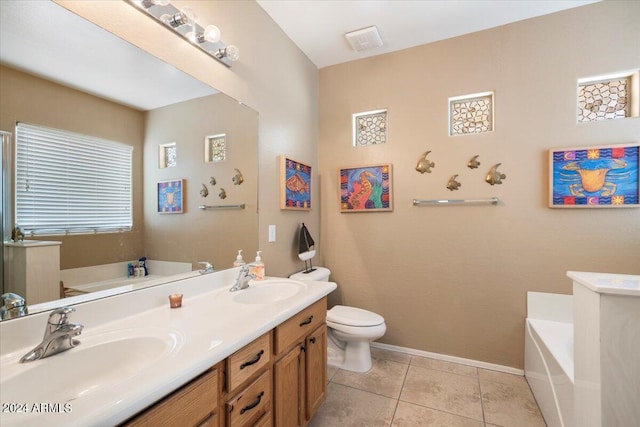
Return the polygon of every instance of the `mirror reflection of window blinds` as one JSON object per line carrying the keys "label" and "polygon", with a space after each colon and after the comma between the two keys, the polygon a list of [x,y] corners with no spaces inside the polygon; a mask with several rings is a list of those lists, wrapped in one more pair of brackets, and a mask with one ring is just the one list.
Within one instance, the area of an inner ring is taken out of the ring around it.
{"label": "mirror reflection of window blinds", "polygon": [[132,226],[132,161],[133,147],[125,144],[56,129],[22,123],[16,125],[16,173],[15,177],[16,221],[26,235],[44,235],[130,231]]}

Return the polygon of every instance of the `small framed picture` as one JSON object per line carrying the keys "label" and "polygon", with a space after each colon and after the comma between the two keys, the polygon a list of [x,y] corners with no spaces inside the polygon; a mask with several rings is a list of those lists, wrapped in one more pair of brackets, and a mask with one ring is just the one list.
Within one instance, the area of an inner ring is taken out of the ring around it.
{"label": "small framed picture", "polygon": [[564,148],[560,149],[551,149],[549,153],[550,173],[549,206],[553,208],[609,208],[640,207],[639,168],[640,144],[635,144]]}
{"label": "small framed picture", "polygon": [[157,183],[157,198],[158,202],[157,207],[159,213],[171,213],[169,214],[183,213],[184,178],[177,180],[161,181]]}
{"label": "small framed picture", "polygon": [[283,155],[280,157],[281,161],[281,173],[280,177],[281,199],[280,209],[299,210],[311,210],[311,179],[312,167]]}
{"label": "small framed picture", "polygon": [[360,166],[340,169],[339,173],[340,191],[340,212],[366,212],[389,211],[393,211],[392,200],[392,164],[380,164],[378,165]]}

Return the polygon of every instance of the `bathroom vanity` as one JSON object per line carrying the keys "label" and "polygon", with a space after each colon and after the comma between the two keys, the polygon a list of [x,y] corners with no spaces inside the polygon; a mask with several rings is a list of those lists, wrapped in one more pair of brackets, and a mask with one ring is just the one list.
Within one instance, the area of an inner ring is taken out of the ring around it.
{"label": "bathroom vanity", "polygon": [[[270,279],[255,283],[245,290],[228,292],[238,273],[237,268],[166,284],[129,294],[77,305],[72,321],[85,324],[79,346],[57,355],[20,365],[18,359],[41,339],[47,313],[0,323],[2,364],[2,403],[27,404],[1,413],[0,423],[4,426],[55,425],[73,426],[104,425],[158,426],[164,425],[232,427],[251,426],[305,426],[326,396],[326,295],[337,287],[332,282],[303,282],[287,279]],[[182,308],[169,308],[168,294],[184,293]],[[33,411],[34,404],[47,403],[51,412]]]}

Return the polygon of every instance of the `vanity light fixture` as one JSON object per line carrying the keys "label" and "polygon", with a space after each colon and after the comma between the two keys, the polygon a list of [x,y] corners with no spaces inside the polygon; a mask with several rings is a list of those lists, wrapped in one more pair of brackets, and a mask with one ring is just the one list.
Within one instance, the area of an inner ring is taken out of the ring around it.
{"label": "vanity light fixture", "polygon": [[204,27],[197,23],[197,16],[193,9],[187,6],[180,9],[171,4],[170,0],[128,0],[129,3],[152,18],[188,41],[192,44],[228,67],[231,67],[231,63],[239,59],[239,50],[236,46],[223,43],[220,39],[221,33],[218,27],[214,25],[208,25]]}
{"label": "vanity light fixture", "polygon": [[216,54],[215,54],[218,59],[228,58],[229,60],[234,62],[238,60],[239,58],[239,49],[234,45],[229,45],[224,48],[220,49],[219,50]]}

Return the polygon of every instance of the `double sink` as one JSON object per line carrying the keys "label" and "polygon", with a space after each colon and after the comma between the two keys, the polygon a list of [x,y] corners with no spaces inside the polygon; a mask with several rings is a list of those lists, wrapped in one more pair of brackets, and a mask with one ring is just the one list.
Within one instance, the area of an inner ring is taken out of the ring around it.
{"label": "double sink", "polygon": [[[3,356],[0,364],[3,413],[1,418],[3,426],[26,425],[32,421],[35,426],[40,422],[43,408],[32,405],[48,404],[50,412],[70,412],[85,400],[92,405],[98,395],[109,393],[118,393],[125,390],[137,381],[144,381],[146,377],[153,376],[159,367],[166,369],[181,360],[179,353],[193,351],[193,346],[185,350],[194,335],[188,328],[186,320],[170,321],[164,328],[162,321],[149,323],[151,313],[140,313],[140,321],[136,321],[136,315],[126,321],[132,327],[122,327],[122,321],[110,329],[109,324],[83,332],[78,338],[81,344],[64,352],[28,363],[18,363],[22,355],[17,352]],[[242,313],[244,308],[256,311],[268,311],[266,307],[277,305],[282,306],[307,289],[307,283],[286,279],[268,279],[261,281],[252,281],[249,288],[231,293],[225,288],[195,298],[213,298],[230,313],[235,312]],[[200,316],[194,310],[190,313],[187,301],[187,307],[173,311],[163,306],[154,317],[189,316]],[[77,316],[73,320],[82,323],[82,319]],[[209,346],[214,342],[208,336]],[[140,327],[145,324],[154,326]],[[209,319],[201,319],[204,323]]]}

